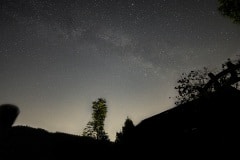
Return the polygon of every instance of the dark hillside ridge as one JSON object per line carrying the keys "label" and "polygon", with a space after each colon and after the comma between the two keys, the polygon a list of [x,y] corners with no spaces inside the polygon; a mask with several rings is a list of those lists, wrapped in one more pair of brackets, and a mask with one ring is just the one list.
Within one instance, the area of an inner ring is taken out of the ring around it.
{"label": "dark hillside ridge", "polygon": [[239,145],[240,127],[239,123],[240,121],[240,91],[231,87],[225,87],[216,92],[185,104],[180,105],[176,107],[146,119],[139,123],[136,127],[132,138],[132,141],[128,143],[133,147],[138,149],[140,154],[157,155],[162,153],[164,154],[171,155],[178,154],[184,156],[192,155],[199,156],[210,155],[218,157],[236,154],[235,147]]}
{"label": "dark hillside ridge", "polygon": [[[63,157],[74,158],[74,157],[83,158],[81,157],[96,158],[97,155],[100,158],[106,156],[100,153],[105,153],[111,150],[113,143],[104,141],[98,141],[94,139],[89,137],[85,137],[63,133],[58,132],[56,133],[51,133],[45,130],[23,126],[15,126],[10,129],[7,136],[1,144],[1,157],[5,157],[5,159],[23,158],[32,159],[37,159],[41,158],[48,159],[59,159]],[[92,152],[95,154],[88,154]]]}

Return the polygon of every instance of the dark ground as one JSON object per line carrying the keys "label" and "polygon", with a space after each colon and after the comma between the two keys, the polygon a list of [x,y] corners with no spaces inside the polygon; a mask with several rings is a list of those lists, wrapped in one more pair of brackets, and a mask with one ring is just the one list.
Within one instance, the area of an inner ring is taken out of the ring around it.
{"label": "dark ground", "polygon": [[230,87],[219,90],[217,92],[193,101],[179,106],[146,119],[139,123],[129,135],[129,140],[122,143],[116,143],[105,141],[101,141],[88,137],[77,136],[64,133],[51,133],[45,130],[33,128],[25,126],[17,126],[9,128],[6,133],[1,135],[0,152],[0,159],[61,159],[64,157],[67,159],[134,159],[142,158],[153,159],[169,159],[176,158],[180,159],[184,158],[191,159],[202,159],[217,158],[230,159],[239,155],[239,121],[240,123],[239,109],[240,91]]}

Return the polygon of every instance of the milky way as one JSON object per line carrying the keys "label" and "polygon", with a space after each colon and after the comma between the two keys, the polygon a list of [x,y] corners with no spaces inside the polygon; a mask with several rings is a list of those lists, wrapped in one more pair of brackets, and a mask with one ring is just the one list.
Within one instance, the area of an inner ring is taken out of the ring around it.
{"label": "milky way", "polygon": [[174,87],[180,74],[195,69],[200,69],[205,66],[211,69],[220,68],[222,63],[229,58],[233,58],[240,54],[240,26],[232,23],[230,19],[223,17],[217,12],[217,0],[187,0],[183,1],[173,0],[63,0],[33,0],[29,1],[19,0],[1,0],[0,21],[0,103],[12,103],[18,105],[21,111],[16,124],[42,128],[52,131],[66,132],[80,135],[91,116],[91,102],[100,97],[107,98],[108,110],[105,129],[111,139],[115,140],[115,133],[120,130],[128,115],[136,124],[146,117],[159,113],[174,106],[174,97],[176,93]]}

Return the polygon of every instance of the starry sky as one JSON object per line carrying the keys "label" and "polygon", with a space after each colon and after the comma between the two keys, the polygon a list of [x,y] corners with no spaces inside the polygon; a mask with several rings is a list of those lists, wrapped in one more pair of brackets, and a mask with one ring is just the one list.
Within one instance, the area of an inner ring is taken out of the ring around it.
{"label": "starry sky", "polygon": [[131,118],[135,124],[148,117],[173,107],[175,99],[168,97],[173,97],[177,94],[174,88],[181,73],[205,67],[212,69],[221,68],[221,64],[229,58],[235,57],[240,54],[240,25],[233,24],[229,18],[221,16],[217,10],[217,0],[76,0],[0,0],[0,104],[9,103],[19,106],[21,112],[15,125],[25,125],[38,128],[42,128],[52,132],[57,131],[80,135],[87,123],[91,118],[91,103],[100,97],[107,99],[108,111],[105,123],[105,130],[109,135],[111,140],[115,139],[116,132],[120,131],[127,117]]}

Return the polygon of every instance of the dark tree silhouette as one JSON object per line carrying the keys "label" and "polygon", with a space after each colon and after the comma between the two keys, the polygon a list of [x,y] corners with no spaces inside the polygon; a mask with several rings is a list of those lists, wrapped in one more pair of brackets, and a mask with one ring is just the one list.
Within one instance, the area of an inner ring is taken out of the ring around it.
{"label": "dark tree silhouette", "polygon": [[[229,78],[233,78],[233,76],[239,74],[240,72],[239,70],[233,71],[237,73],[230,73],[223,76],[217,80],[215,80],[215,78],[214,74],[209,71],[205,66],[202,70],[198,70],[190,71],[190,73],[186,74],[187,73],[183,73],[180,78],[177,82],[178,85],[174,88],[177,90],[178,94],[176,97],[176,101],[175,104],[178,105],[186,103],[198,98],[203,94],[214,92],[216,89],[226,83],[229,79]],[[230,67],[234,64],[232,62],[239,64],[239,60],[233,60],[229,59],[224,63],[222,65],[222,70],[224,70]],[[207,83],[210,79],[216,82],[206,90],[203,91],[203,88]],[[239,89],[239,82],[232,85],[234,88]]]}
{"label": "dark tree silhouette", "polygon": [[176,97],[177,101],[175,103],[176,105],[183,104],[187,102],[191,101],[199,97],[200,95],[200,90],[209,80],[208,74],[209,72],[207,68],[203,68],[203,70],[198,70],[190,71],[190,73],[186,74],[187,73],[183,73],[180,78],[177,82],[179,84],[174,88],[177,90],[178,94]]}
{"label": "dark tree silhouette", "polygon": [[18,107],[14,105],[10,104],[4,104],[0,106],[0,131],[3,130],[7,129],[11,127],[15,121],[19,113],[20,112]]}
{"label": "dark tree silhouette", "polygon": [[106,100],[102,98],[97,99],[99,100],[93,102],[92,105],[93,112],[92,115],[92,121],[90,121],[88,122],[86,127],[85,127],[83,132],[83,136],[89,136],[99,140],[109,140],[108,137],[108,136],[104,129],[104,122],[106,117],[107,109]]}
{"label": "dark tree silhouette", "polygon": [[93,128],[93,122],[91,121],[89,121],[84,129],[83,134],[83,136],[91,137],[96,138],[97,134],[96,136],[96,133]]}
{"label": "dark tree silhouette", "polygon": [[116,138],[115,142],[118,143],[128,143],[126,142],[130,141],[130,139],[133,134],[134,129],[135,127],[133,122],[128,116],[127,119],[126,118],[123,128],[122,126],[122,131],[116,133]]}
{"label": "dark tree silhouette", "polygon": [[233,20],[234,23],[238,23],[239,25],[240,21],[240,1],[238,0],[218,0],[219,4],[218,9],[223,16],[226,16]]}

